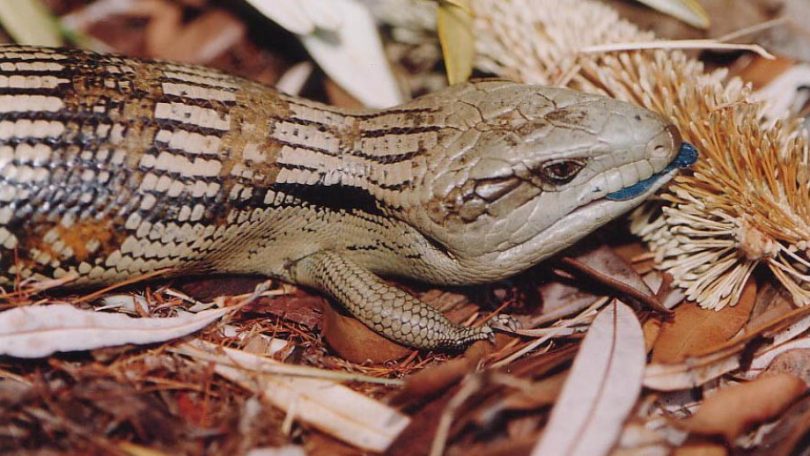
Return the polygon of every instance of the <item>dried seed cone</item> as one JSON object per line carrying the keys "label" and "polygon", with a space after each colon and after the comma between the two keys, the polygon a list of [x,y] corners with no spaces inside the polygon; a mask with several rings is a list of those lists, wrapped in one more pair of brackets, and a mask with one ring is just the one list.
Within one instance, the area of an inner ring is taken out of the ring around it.
{"label": "dried seed cone", "polygon": [[810,304],[810,162],[806,135],[795,121],[766,126],[762,118],[762,106],[749,100],[750,89],[737,79],[725,80],[725,71],[706,72],[701,63],[678,51],[638,51],[602,54],[585,54],[578,51],[586,46],[609,43],[651,41],[653,36],[620,19],[615,11],[601,3],[588,0],[474,0],[481,69],[525,82],[564,85],[580,90],[601,93],[647,107],[668,116],[679,127],[685,139],[698,147],[702,155],[691,174],[682,174],[660,195],[661,201],[643,206],[633,214],[632,230],[648,242],[661,268],[671,273],[690,298],[709,308],[718,309],[737,302],[745,281],[758,264],[766,264],[798,305]]}

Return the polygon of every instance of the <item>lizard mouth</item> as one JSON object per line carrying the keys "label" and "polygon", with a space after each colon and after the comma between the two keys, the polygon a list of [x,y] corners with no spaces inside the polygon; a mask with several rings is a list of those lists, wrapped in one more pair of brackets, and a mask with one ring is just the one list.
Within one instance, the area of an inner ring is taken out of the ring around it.
{"label": "lizard mouth", "polygon": [[681,145],[677,156],[661,171],[648,178],[614,192],[608,194],[603,198],[613,201],[624,201],[632,199],[647,192],[660,178],[670,174],[674,170],[687,168],[696,162],[698,157],[698,152],[696,148],[689,143],[684,142]]}

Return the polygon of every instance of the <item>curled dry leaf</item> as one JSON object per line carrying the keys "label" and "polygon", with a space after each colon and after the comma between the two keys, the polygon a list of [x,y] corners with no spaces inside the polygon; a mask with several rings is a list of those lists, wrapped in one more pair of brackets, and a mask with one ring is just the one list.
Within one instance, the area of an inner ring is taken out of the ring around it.
{"label": "curled dry leaf", "polygon": [[532,455],[594,455],[607,454],[620,434],[624,421],[635,403],[640,391],[646,356],[642,329],[633,311],[623,303],[616,300],[601,311],[594,320],[582,344],[541,439],[533,450]]}
{"label": "curled dry leaf", "polygon": [[555,322],[564,317],[578,313],[586,309],[602,298],[567,281],[554,280],[547,283],[542,284],[537,290],[540,295],[542,306],[542,312],[537,315],[532,317],[523,327],[534,328],[548,323]]}
{"label": "curled dry leaf", "polygon": [[745,327],[745,332],[750,332],[750,330],[770,321],[774,320],[788,313],[795,308],[791,301],[790,297],[774,284],[766,280],[758,289],[757,295],[751,316]]}
{"label": "curled dry leaf", "polygon": [[413,351],[412,349],[396,343],[374,332],[358,320],[342,315],[332,306],[327,304],[323,308],[323,334],[327,342],[335,351],[339,355],[346,360],[360,364],[370,362],[376,364],[397,360],[403,358]]}
{"label": "curled dry leaf", "polygon": [[657,363],[669,364],[683,361],[686,357],[711,350],[711,347],[720,345],[736,335],[748,320],[755,301],[757,286],[751,278],[747,283],[737,305],[721,312],[703,309],[693,302],[684,303],[677,307],[671,320],[663,323],[660,334],[653,349],[652,360]]}
{"label": "curled dry leaf", "polygon": [[618,291],[630,297],[659,312],[670,313],[658,300],[656,296],[630,264],[609,247],[603,245],[596,248],[588,250],[578,254],[574,257],[564,257],[560,259],[562,263],[587,275],[602,284]]}
{"label": "curled dry leaf", "polygon": [[167,318],[132,318],[124,314],[100,312],[78,309],[66,303],[47,306],[35,306],[14,308],[0,313],[0,354],[25,358],[44,357],[56,352],[88,350],[125,344],[146,344],[160,342],[188,335],[206,326],[229,312],[230,308],[217,309]]}
{"label": "curled dry leaf", "polygon": [[673,423],[678,427],[697,434],[722,435],[730,442],[740,435],[752,425],[776,416],[784,410],[806,391],[807,387],[802,379],[788,374],[777,374],[760,377],[756,380],[720,389],[717,393],[705,400],[695,415],[687,419]]}

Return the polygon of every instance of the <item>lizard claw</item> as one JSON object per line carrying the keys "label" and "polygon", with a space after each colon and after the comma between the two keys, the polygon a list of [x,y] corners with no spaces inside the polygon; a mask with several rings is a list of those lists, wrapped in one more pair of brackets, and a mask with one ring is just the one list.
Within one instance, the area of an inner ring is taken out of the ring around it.
{"label": "lizard claw", "polygon": [[513,332],[521,326],[511,315],[501,314],[489,319],[486,324],[478,328],[478,339],[481,340],[487,339],[490,343],[495,343],[495,330],[510,332]]}
{"label": "lizard claw", "polygon": [[509,332],[513,332],[520,328],[521,325],[519,323],[515,318],[509,315],[505,314],[499,314],[490,319],[487,323],[487,325],[492,327],[492,328]]}

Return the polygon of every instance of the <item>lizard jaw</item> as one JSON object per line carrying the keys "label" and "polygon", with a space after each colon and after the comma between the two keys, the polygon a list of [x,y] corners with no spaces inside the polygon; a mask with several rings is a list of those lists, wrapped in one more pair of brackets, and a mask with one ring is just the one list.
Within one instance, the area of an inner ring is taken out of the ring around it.
{"label": "lizard jaw", "polygon": [[665,182],[669,180],[678,169],[687,168],[696,162],[698,157],[697,149],[689,143],[685,142],[681,144],[678,155],[661,171],[646,179],[640,181],[632,185],[606,195],[605,199],[613,201],[625,201],[633,199],[642,194],[648,194],[647,190],[649,190],[655,183],[663,178]]}

